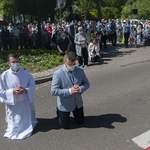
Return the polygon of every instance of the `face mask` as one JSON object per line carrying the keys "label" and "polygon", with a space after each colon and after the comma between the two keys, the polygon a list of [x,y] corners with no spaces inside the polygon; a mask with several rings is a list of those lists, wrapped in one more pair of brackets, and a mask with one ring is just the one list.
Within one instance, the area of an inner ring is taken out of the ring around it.
{"label": "face mask", "polygon": [[18,71],[20,67],[20,63],[11,63],[11,69],[16,72],[17,71]]}
{"label": "face mask", "polygon": [[66,37],[62,37],[63,41],[65,38]]}
{"label": "face mask", "polygon": [[73,71],[75,67],[75,65],[71,66],[70,65],[66,65],[67,70],[69,71]]}
{"label": "face mask", "polygon": [[84,31],[79,31],[80,34],[84,33],[82,32]]}

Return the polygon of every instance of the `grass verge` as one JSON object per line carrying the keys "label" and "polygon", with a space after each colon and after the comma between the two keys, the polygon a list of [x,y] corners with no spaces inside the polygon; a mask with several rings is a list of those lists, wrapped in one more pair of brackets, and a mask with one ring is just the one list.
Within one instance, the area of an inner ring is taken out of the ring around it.
{"label": "grass verge", "polygon": [[0,51],[0,74],[9,68],[7,64],[7,56],[12,53],[17,53],[19,55],[21,63],[21,68],[25,68],[26,69],[30,72],[33,73],[50,69],[62,64],[63,62],[63,56],[59,55],[59,53],[55,50],[36,49],[35,49],[32,49],[28,50],[16,50]]}

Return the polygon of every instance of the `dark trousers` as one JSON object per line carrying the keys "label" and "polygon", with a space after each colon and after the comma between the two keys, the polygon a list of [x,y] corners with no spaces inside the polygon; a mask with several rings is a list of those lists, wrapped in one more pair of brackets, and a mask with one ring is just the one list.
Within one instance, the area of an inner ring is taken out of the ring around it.
{"label": "dark trousers", "polygon": [[[57,112],[59,120],[59,124],[60,124],[62,128],[67,129],[69,128],[70,124],[70,112],[65,112],[58,110],[57,111]],[[83,107],[79,108],[76,107],[74,111],[73,110],[73,115],[75,119],[75,121],[79,124],[83,124],[84,122],[84,114]]]}
{"label": "dark trousers", "polygon": [[102,35],[101,39],[100,48],[101,50],[102,48],[102,44],[104,44],[104,48],[107,48],[106,44],[107,38],[107,36],[106,35]]}
{"label": "dark trousers", "polygon": [[101,56],[96,55],[95,57],[91,58],[91,62],[95,62],[99,61],[100,57]]}
{"label": "dark trousers", "polygon": [[111,34],[111,39],[112,45],[116,45],[116,41],[117,37],[116,32],[115,32]]}
{"label": "dark trousers", "polygon": [[88,53],[87,48],[83,48],[81,49],[82,53],[82,56],[78,56],[78,60],[79,66],[82,66],[83,65],[83,61],[84,61],[84,65],[88,65]]}
{"label": "dark trousers", "polygon": [[127,48],[128,46],[128,38],[129,40],[130,33],[124,33],[124,38],[125,42],[124,43]]}

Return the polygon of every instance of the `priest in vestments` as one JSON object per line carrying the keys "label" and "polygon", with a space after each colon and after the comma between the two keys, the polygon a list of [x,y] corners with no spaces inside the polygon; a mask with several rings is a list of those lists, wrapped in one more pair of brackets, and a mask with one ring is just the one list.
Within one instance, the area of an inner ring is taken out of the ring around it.
{"label": "priest in vestments", "polygon": [[4,137],[14,140],[15,139],[23,139],[27,138],[32,135],[33,130],[37,123],[37,120],[35,116],[35,109],[33,101],[34,97],[34,92],[36,87],[34,79],[30,73],[26,70],[20,68],[20,60],[18,55],[14,54],[9,54],[8,57],[8,64],[10,68],[1,74],[0,79],[0,102],[1,102],[5,104],[6,116],[7,128]]}

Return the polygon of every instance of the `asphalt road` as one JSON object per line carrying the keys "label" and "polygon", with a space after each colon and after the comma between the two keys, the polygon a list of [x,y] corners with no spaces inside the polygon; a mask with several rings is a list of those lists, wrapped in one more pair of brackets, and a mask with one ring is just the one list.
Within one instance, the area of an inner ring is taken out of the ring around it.
{"label": "asphalt road", "polygon": [[50,94],[50,90],[51,82],[47,82],[43,84],[37,85],[35,101],[37,116],[39,123],[32,136],[25,140],[15,140],[13,141],[3,138],[6,127],[4,105],[0,103],[0,150],[142,150],[131,140],[135,137],[149,130],[150,130],[150,71],[150,47],[127,48],[129,49],[117,47],[112,47],[108,50],[102,52],[103,61],[100,63],[92,63],[85,71],[90,81],[91,85],[90,89],[83,94],[85,115],[85,122],[83,126],[78,126],[74,121],[71,114],[71,129],[69,130],[60,129],[59,125],[57,121],[55,109],[56,109],[56,97],[52,97]]}

